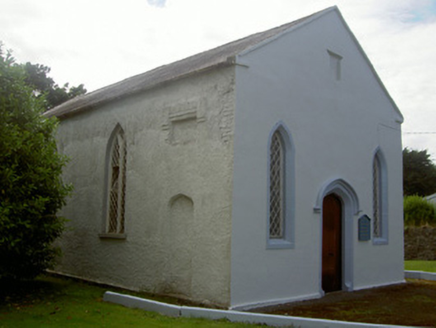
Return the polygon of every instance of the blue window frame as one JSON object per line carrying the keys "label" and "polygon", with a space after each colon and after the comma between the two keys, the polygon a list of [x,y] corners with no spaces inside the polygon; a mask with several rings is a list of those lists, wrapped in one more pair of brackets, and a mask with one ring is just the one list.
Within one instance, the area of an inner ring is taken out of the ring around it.
{"label": "blue window frame", "polygon": [[373,161],[372,173],[373,177],[373,243],[381,245],[388,243],[388,206],[387,173],[387,166],[383,154],[381,150],[377,150],[374,156]]}
{"label": "blue window frame", "polygon": [[271,131],[268,144],[268,193],[267,248],[294,248],[294,149],[290,133],[284,124],[280,122]]}

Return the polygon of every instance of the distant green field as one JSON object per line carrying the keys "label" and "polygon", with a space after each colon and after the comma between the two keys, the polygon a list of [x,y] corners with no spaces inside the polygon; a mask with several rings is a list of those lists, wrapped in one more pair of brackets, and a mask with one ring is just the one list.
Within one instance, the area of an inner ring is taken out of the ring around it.
{"label": "distant green field", "polygon": [[432,272],[436,272],[436,261],[424,261],[415,260],[411,261],[405,261],[405,270],[423,271]]}

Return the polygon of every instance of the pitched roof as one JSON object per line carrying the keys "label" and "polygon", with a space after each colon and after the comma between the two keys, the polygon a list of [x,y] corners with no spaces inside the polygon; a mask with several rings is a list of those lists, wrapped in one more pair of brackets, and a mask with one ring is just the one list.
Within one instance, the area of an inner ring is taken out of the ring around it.
{"label": "pitched roof", "polygon": [[94,108],[111,101],[123,98],[160,85],[167,82],[172,81],[200,72],[213,68],[229,66],[234,64],[234,57],[238,54],[277,36],[284,32],[328,11],[338,9],[335,7],[331,7],[324,10],[281,26],[240,39],[167,65],[162,66],[141,74],[134,76],[84,95],[72,99],[46,112],[46,116],[53,116],[62,117],[66,116]]}

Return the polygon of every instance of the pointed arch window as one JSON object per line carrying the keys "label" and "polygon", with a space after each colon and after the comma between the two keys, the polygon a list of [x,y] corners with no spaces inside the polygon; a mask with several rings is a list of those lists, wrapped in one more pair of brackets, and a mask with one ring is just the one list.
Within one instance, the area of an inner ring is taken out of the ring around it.
{"label": "pointed arch window", "polygon": [[293,149],[290,136],[283,124],[279,124],[274,128],[269,141],[269,160],[268,189],[268,244],[268,248],[289,248],[293,247],[293,194],[293,171],[294,167],[293,162]]}
{"label": "pointed arch window", "polygon": [[269,223],[269,231],[270,239],[279,239],[283,238],[284,232],[283,234],[284,224],[283,220],[284,214],[284,180],[285,166],[283,142],[279,132],[275,131],[271,139],[270,154],[270,200],[269,204],[270,208]]}
{"label": "pointed arch window", "polygon": [[106,211],[104,233],[111,235],[123,235],[125,232],[125,201],[126,179],[126,162],[127,152],[124,132],[120,126],[117,126],[114,131],[108,143],[107,170],[107,180],[106,201],[107,207]]}
{"label": "pointed arch window", "polygon": [[375,244],[386,244],[388,241],[388,230],[387,195],[387,171],[385,162],[381,151],[377,151],[374,157],[372,169],[373,183],[373,240]]}

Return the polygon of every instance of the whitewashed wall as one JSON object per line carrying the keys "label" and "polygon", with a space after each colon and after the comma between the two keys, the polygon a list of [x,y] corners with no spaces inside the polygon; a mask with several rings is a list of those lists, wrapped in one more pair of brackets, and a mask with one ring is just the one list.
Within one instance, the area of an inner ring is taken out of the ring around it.
{"label": "whitewashed wall", "polygon": [[[199,301],[235,307],[321,296],[321,213],[314,211],[324,186],[330,181],[346,181],[357,197],[358,211],[344,217],[344,267],[349,291],[403,281],[402,173],[400,116],[335,9],[288,33],[238,56],[236,66],[187,78],[121,101],[63,120],[59,130],[60,150],[72,158],[64,178],[74,183],[75,193],[62,213],[70,220],[71,230],[65,233],[61,241],[65,254],[58,271],[106,283],[162,294],[173,294]],[[295,204],[294,247],[286,249],[267,249],[268,177],[268,138],[279,121],[290,131],[294,148]],[[112,131],[118,123],[124,130],[127,142],[126,240],[99,239],[103,221],[106,147]],[[377,148],[382,151],[388,167],[389,241],[387,245],[375,245],[373,241],[359,242],[357,236],[357,219],[364,213],[372,218],[372,161]],[[333,64],[329,52],[342,56],[340,77]]]}
{"label": "whitewashed wall", "polygon": [[[321,213],[313,212],[317,197],[326,182],[338,179],[346,181],[357,193],[360,214],[345,218],[348,258],[345,265],[350,281],[350,290],[403,281],[402,171],[400,115],[395,109],[358,47],[342,22],[336,10],[332,11],[295,30],[238,57],[236,73],[236,108],[235,121],[231,285],[231,306],[235,307],[321,296]],[[268,141],[271,129],[280,121],[290,130],[295,149],[295,247],[291,249],[267,249],[268,177]],[[382,150],[388,165],[389,245],[374,245],[371,241],[359,243],[357,235],[357,219],[362,213],[372,217],[372,160],[377,147]],[[342,56],[340,80],[331,65],[328,50]]]}
{"label": "whitewashed wall", "polygon": [[[234,69],[231,68],[184,79],[124,100],[108,104],[100,108],[62,120],[58,133],[60,150],[72,159],[65,171],[65,180],[74,183],[74,193],[62,213],[69,221],[69,229],[63,236],[61,242],[64,254],[57,271],[107,283],[155,293],[173,294],[203,302],[209,302],[226,306],[230,300],[230,274],[231,198],[232,179],[234,91]],[[127,170],[125,226],[127,236],[125,240],[101,239],[104,203],[105,163],[107,143],[112,131],[118,123],[123,128],[127,143]]]}

